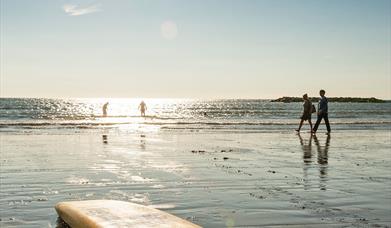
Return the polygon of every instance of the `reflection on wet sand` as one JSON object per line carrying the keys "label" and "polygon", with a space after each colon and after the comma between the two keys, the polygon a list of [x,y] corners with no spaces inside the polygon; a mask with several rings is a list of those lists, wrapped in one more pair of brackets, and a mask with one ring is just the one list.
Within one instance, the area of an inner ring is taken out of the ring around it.
{"label": "reflection on wet sand", "polygon": [[309,184],[308,171],[310,168],[312,161],[312,134],[310,134],[310,137],[308,141],[303,140],[303,139],[300,134],[298,134],[300,142],[303,152],[303,163],[304,161],[303,168],[303,174],[304,188],[305,190],[309,189],[310,185]]}
{"label": "reflection on wet sand", "polygon": [[108,136],[106,135],[102,135],[102,140],[104,144],[107,144],[108,142]]}
{"label": "reflection on wet sand", "polygon": [[145,138],[146,136],[142,134],[141,136],[140,134],[140,149],[142,150],[146,150],[146,143]]}
{"label": "reflection on wet sand", "polygon": [[328,153],[330,142],[330,135],[327,135],[326,141],[324,147],[321,146],[318,139],[317,138],[315,134],[314,136],[314,141],[317,148],[317,153],[318,158],[319,170],[320,186],[319,186],[321,190],[326,190],[327,173],[328,165]]}
{"label": "reflection on wet sand", "polygon": [[330,135],[328,135],[324,147],[321,146],[319,141],[316,135],[310,135],[309,140],[304,140],[300,134],[298,134],[299,139],[301,147],[303,151],[303,160],[304,164],[303,167],[303,171],[304,189],[309,189],[310,187],[308,175],[308,172],[311,167],[312,161],[312,140],[313,138],[317,149],[317,160],[319,171],[319,188],[322,190],[326,190],[327,173],[328,165],[328,153],[330,142]]}

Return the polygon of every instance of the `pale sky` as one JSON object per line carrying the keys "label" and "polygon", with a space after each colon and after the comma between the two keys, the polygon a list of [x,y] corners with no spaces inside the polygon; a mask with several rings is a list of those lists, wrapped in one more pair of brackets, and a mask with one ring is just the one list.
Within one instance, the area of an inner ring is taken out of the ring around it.
{"label": "pale sky", "polygon": [[319,89],[325,89],[328,96],[355,96],[391,99],[391,0],[187,0],[98,0],[94,1],[40,0],[1,0],[1,58],[0,97],[49,97],[54,98],[83,97],[218,98],[274,98],[282,96],[300,96],[304,93],[317,97]]}

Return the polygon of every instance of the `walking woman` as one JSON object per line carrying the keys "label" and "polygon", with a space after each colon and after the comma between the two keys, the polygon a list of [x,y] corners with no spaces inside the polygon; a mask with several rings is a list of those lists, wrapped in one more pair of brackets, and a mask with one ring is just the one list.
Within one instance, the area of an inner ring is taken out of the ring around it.
{"label": "walking woman", "polygon": [[308,120],[308,121],[310,125],[310,132],[312,132],[312,124],[311,120],[312,110],[312,104],[310,100],[309,99],[307,94],[304,94],[303,97],[304,102],[303,105],[303,109],[304,107],[303,113],[301,117],[301,122],[300,120],[299,128],[295,130],[299,133],[302,126],[304,121]]}

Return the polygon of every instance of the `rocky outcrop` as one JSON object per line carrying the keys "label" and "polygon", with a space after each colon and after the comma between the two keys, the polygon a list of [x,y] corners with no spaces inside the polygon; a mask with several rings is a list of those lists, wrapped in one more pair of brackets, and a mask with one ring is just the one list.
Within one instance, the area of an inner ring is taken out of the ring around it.
{"label": "rocky outcrop", "polygon": [[[367,103],[383,103],[387,101],[379,99],[373,97],[369,98],[349,97],[327,97],[328,101],[331,102],[348,102]],[[300,97],[285,97],[286,96],[273,100],[270,101],[273,102],[282,102],[286,103],[295,102],[301,102],[304,100]],[[310,98],[311,102],[317,102],[319,99],[319,97],[312,97]]]}

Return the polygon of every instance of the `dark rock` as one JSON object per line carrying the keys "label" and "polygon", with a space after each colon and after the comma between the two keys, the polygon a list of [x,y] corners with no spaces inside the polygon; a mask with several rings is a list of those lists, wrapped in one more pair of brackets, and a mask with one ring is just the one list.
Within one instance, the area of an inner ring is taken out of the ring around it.
{"label": "dark rock", "polygon": [[[387,102],[387,101],[379,99],[373,97],[369,98],[351,97],[329,97],[327,98],[329,102],[348,102],[367,103],[383,103]],[[304,100],[300,97],[285,97],[287,96],[272,100],[270,101],[273,102],[282,102],[286,103],[297,102],[301,102]],[[320,97],[310,97],[311,102],[318,102],[319,98]]]}

